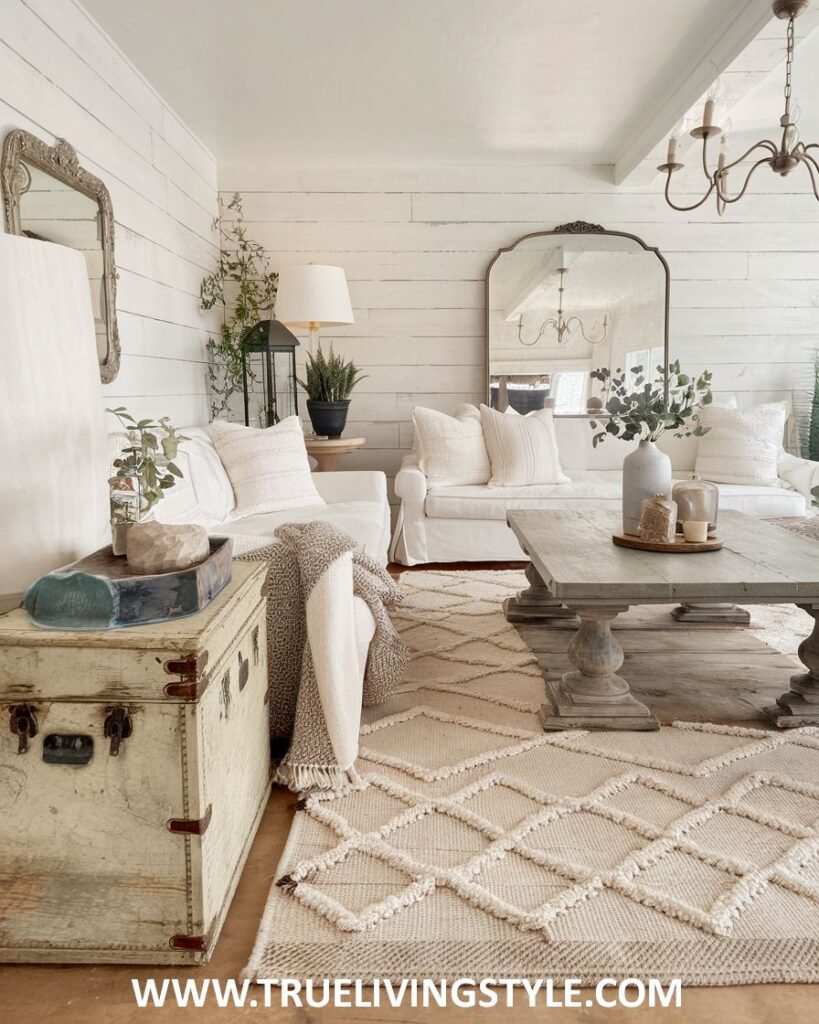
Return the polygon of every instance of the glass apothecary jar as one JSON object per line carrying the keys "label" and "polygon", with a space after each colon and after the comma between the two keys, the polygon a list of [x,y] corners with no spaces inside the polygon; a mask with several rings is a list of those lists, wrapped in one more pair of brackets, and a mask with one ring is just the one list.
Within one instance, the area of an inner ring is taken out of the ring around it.
{"label": "glass apothecary jar", "polygon": [[719,490],[716,484],[693,475],[690,479],[678,481],[673,485],[672,498],[677,506],[677,530],[682,533],[682,522],[686,521],[709,522],[708,530],[710,535],[716,531],[719,496]]}

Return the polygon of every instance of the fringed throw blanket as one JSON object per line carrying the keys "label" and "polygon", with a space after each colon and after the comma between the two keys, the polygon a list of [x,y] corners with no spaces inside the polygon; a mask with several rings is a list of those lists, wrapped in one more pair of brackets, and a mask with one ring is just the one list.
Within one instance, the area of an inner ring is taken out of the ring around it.
{"label": "fringed throw blanket", "polygon": [[[294,791],[337,788],[356,779],[353,764],[357,756],[361,706],[383,703],[398,684],[407,662],[407,652],[386,611],[404,596],[385,571],[350,538],[329,524],[317,521],[284,525],[275,531],[279,543],[242,555],[245,560],[269,559],[267,582],[268,662],[271,736],[291,738],[289,749],[274,778]],[[356,644],[354,594],[366,601],[377,624],[365,668],[360,663]]]}

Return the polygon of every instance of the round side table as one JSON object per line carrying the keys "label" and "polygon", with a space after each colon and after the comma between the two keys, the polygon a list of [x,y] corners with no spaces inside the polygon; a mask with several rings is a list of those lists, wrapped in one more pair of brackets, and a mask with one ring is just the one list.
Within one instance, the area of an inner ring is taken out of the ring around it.
{"label": "round side table", "polygon": [[317,460],[317,472],[327,472],[336,470],[339,460],[345,455],[363,446],[366,442],[366,438],[360,437],[350,437],[328,438],[324,439],[305,437],[305,445],[309,455]]}

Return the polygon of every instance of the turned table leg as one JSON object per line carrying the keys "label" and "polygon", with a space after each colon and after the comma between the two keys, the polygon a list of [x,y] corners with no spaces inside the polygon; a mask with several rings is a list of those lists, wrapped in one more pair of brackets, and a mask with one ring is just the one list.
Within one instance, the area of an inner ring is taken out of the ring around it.
{"label": "turned table leg", "polygon": [[807,668],[807,672],[795,674],[790,679],[791,689],[777,699],[777,704],[764,709],[768,718],[780,728],[786,728],[810,725],[819,727],[819,606],[797,605],[811,615],[814,621],[812,633],[800,645],[798,649],[799,658]]}
{"label": "turned table leg", "polygon": [[505,599],[503,603],[503,608],[507,621],[515,623],[527,623],[560,619],[573,618],[575,613],[557,600],[546,586],[531,561],[526,569],[525,574],[530,586],[522,590],[514,597]]}
{"label": "turned table leg", "polygon": [[543,706],[541,718],[545,730],[584,728],[628,730],[657,730],[659,723],[647,706],[634,697],[627,682],[617,673],[624,661],[623,651],[611,631],[611,622],[619,613],[627,610],[627,606],[578,607],[580,625],[569,644],[568,655],[576,670],[565,673],[560,682],[547,681],[547,702]]}
{"label": "turned table leg", "polygon": [[682,622],[746,625],[750,625],[750,615],[748,611],[732,603],[717,603],[683,602],[670,612],[675,620]]}

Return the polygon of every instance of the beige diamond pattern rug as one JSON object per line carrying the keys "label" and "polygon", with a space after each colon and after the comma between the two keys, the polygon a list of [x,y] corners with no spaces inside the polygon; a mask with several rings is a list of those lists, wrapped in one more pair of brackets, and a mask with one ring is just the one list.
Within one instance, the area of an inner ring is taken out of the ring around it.
{"label": "beige diamond pattern rug", "polygon": [[401,577],[408,598],[393,617],[413,655],[402,689],[388,704],[369,710],[361,735],[358,784],[342,792],[317,794],[300,801],[246,974],[251,978],[572,977],[592,983],[603,977],[653,976],[706,985],[819,980],[819,729],[805,728],[781,732],[680,722],[654,733],[572,731],[544,734],[537,722],[544,681],[533,654],[502,614],[500,602],[524,584],[516,572],[418,572]]}

